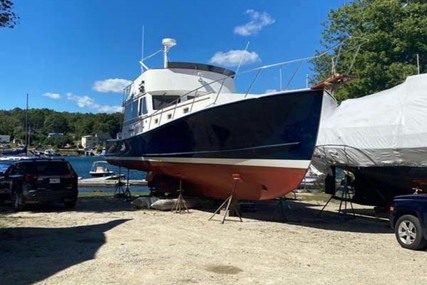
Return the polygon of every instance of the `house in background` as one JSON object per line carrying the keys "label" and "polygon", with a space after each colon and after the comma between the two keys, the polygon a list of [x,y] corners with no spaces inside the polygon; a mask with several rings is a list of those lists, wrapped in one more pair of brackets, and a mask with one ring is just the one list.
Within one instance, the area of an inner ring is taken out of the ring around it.
{"label": "house in background", "polygon": [[84,149],[90,149],[95,148],[99,145],[103,145],[107,140],[111,139],[111,136],[107,133],[95,133],[97,134],[84,136],[81,139],[81,144]]}
{"label": "house in background", "polygon": [[65,135],[62,133],[49,133],[48,136],[48,138],[61,138]]}
{"label": "house in background", "polygon": [[83,136],[81,139],[81,144],[84,149],[90,149],[96,147],[97,143],[97,138],[95,136],[91,135],[86,135],[88,136]]}
{"label": "house in background", "polygon": [[0,135],[0,143],[10,143],[10,136],[8,135]]}

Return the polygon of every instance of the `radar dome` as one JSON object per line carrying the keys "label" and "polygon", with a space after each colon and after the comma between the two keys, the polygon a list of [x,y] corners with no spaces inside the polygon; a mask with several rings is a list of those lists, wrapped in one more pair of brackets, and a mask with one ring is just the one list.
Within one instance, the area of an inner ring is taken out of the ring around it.
{"label": "radar dome", "polygon": [[162,41],[162,45],[169,48],[175,46],[176,44],[176,40],[171,38],[164,38]]}

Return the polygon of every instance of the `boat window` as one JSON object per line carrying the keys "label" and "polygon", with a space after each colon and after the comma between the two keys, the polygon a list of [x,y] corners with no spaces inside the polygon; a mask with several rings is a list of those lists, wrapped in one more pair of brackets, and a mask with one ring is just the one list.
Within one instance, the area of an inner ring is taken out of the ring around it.
{"label": "boat window", "polygon": [[147,114],[147,110],[146,97],[144,97],[140,99],[139,114],[140,115],[142,115]]}
{"label": "boat window", "polygon": [[139,101],[137,100],[134,101],[130,103],[125,106],[124,119],[124,121],[127,121],[138,116],[138,105]]}
{"label": "boat window", "polygon": [[184,114],[189,112],[189,108],[187,107],[186,106],[183,110],[183,112]]}
{"label": "boat window", "polygon": [[132,84],[128,85],[127,87],[125,87],[124,91],[124,95],[125,97],[123,98],[130,98],[131,96],[131,90]]}
{"label": "boat window", "polygon": [[124,115],[124,121],[127,121],[131,119],[131,104],[129,104],[125,106]]}
{"label": "boat window", "polygon": [[[179,96],[160,95],[161,96],[153,96],[153,108],[156,110],[158,110],[165,107],[176,100],[179,99]],[[177,104],[180,101],[176,101]]]}

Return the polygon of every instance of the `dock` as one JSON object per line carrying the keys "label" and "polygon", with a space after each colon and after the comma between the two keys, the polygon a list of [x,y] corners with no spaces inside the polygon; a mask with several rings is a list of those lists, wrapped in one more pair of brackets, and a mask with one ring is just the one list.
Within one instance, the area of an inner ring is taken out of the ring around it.
{"label": "dock", "polygon": [[[94,180],[90,178],[88,179],[79,179],[78,182],[78,186],[81,187],[114,187],[118,186],[119,180]],[[140,180],[126,180],[124,179],[120,181],[123,185],[134,186],[146,186],[148,182],[144,179]]]}

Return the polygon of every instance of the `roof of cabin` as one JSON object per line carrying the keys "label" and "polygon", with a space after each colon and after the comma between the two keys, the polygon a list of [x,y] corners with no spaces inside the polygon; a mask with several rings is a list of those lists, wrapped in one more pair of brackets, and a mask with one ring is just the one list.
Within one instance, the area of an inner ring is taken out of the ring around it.
{"label": "roof of cabin", "polygon": [[228,69],[211,65],[205,64],[194,63],[186,62],[169,62],[168,64],[168,68],[174,68],[191,69],[207,71],[213,72],[229,76],[234,76],[235,72]]}

